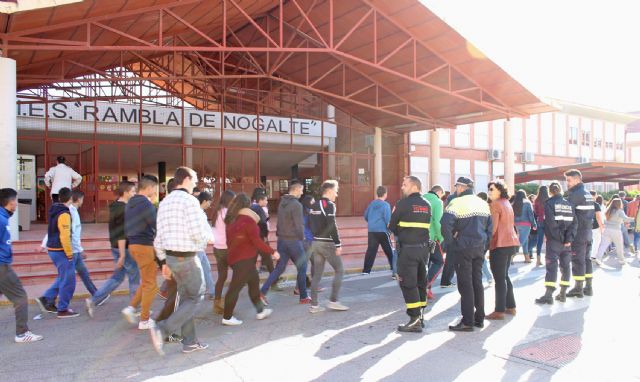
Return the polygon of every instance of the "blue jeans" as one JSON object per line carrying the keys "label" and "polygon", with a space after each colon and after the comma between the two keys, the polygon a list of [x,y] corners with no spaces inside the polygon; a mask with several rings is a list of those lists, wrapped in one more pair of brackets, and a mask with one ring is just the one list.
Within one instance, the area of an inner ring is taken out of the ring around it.
{"label": "blue jeans", "polygon": [[58,295],[58,302],[57,307],[59,312],[68,311],[69,303],[74,293],[76,284],[75,269],[75,257],[69,260],[64,251],[49,251],[48,253],[50,257],[57,269],[58,275],[56,279],[49,289],[42,295],[48,303],[53,303]]}
{"label": "blue jeans", "polygon": [[485,258],[483,259],[482,272],[487,281],[493,281],[493,276],[491,272],[490,271],[487,259]]}
{"label": "blue jeans", "polygon": [[280,258],[277,263],[273,272],[271,272],[268,278],[263,285],[261,289],[261,294],[266,295],[271,286],[281,275],[285,270],[290,258],[297,269],[297,286],[300,292],[300,299],[304,299],[308,297],[306,281],[307,259],[302,240],[288,240],[278,239],[277,244],[277,249],[280,255]]}
{"label": "blue jeans", "polygon": [[634,231],[634,249],[636,252],[640,251],[640,248],[638,247],[640,243],[640,231]]}
{"label": "blue jeans", "polygon": [[184,257],[167,256],[166,263],[171,271],[173,277],[177,284],[177,291],[179,298],[179,306],[167,319],[156,323],[164,337],[174,334],[180,333],[183,338],[182,343],[186,346],[192,345],[197,342],[194,319],[197,306],[202,302],[205,288],[204,287],[203,272],[199,257],[198,256]]}
{"label": "blue jeans", "polygon": [[[133,298],[137,289],[140,285],[140,273],[137,265],[127,249],[125,252],[125,259],[123,267],[115,270],[110,279],[108,279],[105,283],[92,297],[92,301],[97,304],[98,304],[118,287],[124,280],[125,275],[128,275],[129,287],[129,297]],[[114,261],[117,263],[119,256],[119,249],[113,247],[111,250]]]}
{"label": "blue jeans", "polygon": [[622,232],[624,246],[623,251],[623,254],[630,245],[629,234],[627,229],[624,224],[622,224],[621,230]]}
{"label": "blue jeans", "polygon": [[536,245],[537,257],[540,258],[544,240],[544,223],[545,222],[541,221],[537,223],[537,230],[538,232]]}
{"label": "blue jeans", "polygon": [[202,267],[206,288],[206,292],[211,296],[215,296],[215,283],[213,279],[211,269],[211,265],[205,251],[196,252],[199,259]]}
{"label": "blue jeans", "polygon": [[97,289],[90,277],[89,272],[86,266],[82,257],[82,253],[74,253],[75,268],[76,272],[80,277],[82,281],[86,288],[92,296],[96,293]]}
{"label": "blue jeans", "polygon": [[529,235],[531,230],[531,226],[518,226],[520,225],[516,226],[518,233],[520,245],[522,249],[522,253],[527,254],[528,254],[528,249]]}

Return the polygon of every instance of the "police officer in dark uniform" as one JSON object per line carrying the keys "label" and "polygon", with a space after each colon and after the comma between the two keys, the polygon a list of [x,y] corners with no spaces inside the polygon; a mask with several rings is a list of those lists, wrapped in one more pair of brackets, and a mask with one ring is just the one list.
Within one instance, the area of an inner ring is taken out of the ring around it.
{"label": "police officer in dark uniform", "polygon": [[546,291],[544,295],[534,301],[539,304],[553,304],[554,301],[552,295],[556,288],[558,265],[559,261],[561,270],[560,293],[556,295],[555,299],[562,302],[566,302],[566,290],[570,284],[571,246],[574,241],[578,226],[574,208],[562,195],[562,188],[558,182],[552,182],[549,186],[549,191],[552,197],[545,202],[544,211],[545,209],[544,233],[547,239],[546,244],[546,252],[545,256],[546,268],[545,285]]}
{"label": "police officer in dark uniform", "polygon": [[[576,297],[581,298],[585,295],[591,296],[593,292],[592,289],[592,265],[589,252],[592,240],[592,227],[595,211],[594,200],[591,194],[586,190],[582,180],[582,176],[580,171],[576,169],[571,169],[564,174],[568,187],[568,195],[567,199],[575,209],[577,223],[578,225],[576,236],[571,246],[573,254],[572,259],[572,272],[575,282],[575,286],[565,295],[568,297]],[[586,288],[583,287],[586,279]]]}
{"label": "police officer in dark uniform", "polygon": [[398,326],[398,330],[402,332],[422,332],[423,324],[423,311],[427,304],[427,279],[426,266],[429,255],[429,230],[431,218],[431,206],[421,195],[421,182],[416,176],[408,176],[403,179],[402,192],[405,197],[397,203],[390,220],[389,227],[395,236],[398,248],[397,270],[401,289],[406,305],[406,311],[410,318],[407,324]]}

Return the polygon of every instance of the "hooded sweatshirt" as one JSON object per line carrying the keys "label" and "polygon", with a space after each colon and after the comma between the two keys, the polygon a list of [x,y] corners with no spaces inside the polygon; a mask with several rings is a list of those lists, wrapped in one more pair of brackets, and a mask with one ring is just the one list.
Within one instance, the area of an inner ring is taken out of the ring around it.
{"label": "hooded sweatshirt", "polygon": [[156,209],[146,196],[142,195],[134,195],[125,206],[125,234],[129,244],[133,244],[149,246],[153,246],[156,230]]}
{"label": "hooded sweatshirt", "polygon": [[3,207],[0,207],[0,264],[12,264],[12,251],[10,230],[9,221],[10,218],[13,214]]}
{"label": "hooded sweatshirt", "polygon": [[64,251],[66,256],[70,259],[72,259],[73,255],[71,233],[71,215],[68,207],[62,203],[54,203],[49,210],[48,234],[47,247],[49,251]]}
{"label": "hooded sweatshirt", "polygon": [[259,218],[257,214],[248,208],[244,208],[239,211],[238,215],[234,221],[226,226],[226,235],[228,251],[228,262],[230,266],[240,261],[256,258],[258,251],[269,254],[273,254],[274,250],[265,243],[260,236],[258,225]]}
{"label": "hooded sweatshirt", "polygon": [[276,233],[279,239],[288,240],[304,240],[304,225],[302,205],[297,198],[288,194],[283,196],[278,207],[278,216]]}

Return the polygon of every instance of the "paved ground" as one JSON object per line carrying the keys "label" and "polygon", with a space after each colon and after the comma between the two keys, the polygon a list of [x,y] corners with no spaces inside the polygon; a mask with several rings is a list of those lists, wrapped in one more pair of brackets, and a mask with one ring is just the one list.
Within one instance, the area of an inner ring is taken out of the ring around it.
{"label": "paved ground", "polygon": [[[543,292],[544,269],[518,263],[512,273],[516,289],[519,315],[503,322],[488,322],[483,330],[458,334],[447,331],[447,325],[456,321],[459,313],[459,296],[455,289],[434,288],[437,299],[429,308],[427,329],[424,334],[401,334],[395,331],[397,324],[406,321],[400,290],[386,270],[368,276],[350,275],[345,279],[342,301],[353,308],[348,312],[325,312],[311,316],[306,306],[299,306],[289,287],[285,292],[270,293],[271,306],[275,309],[274,315],[265,321],[258,321],[245,293],[241,295],[236,315],[246,323],[239,327],[222,327],[219,316],[212,315],[208,301],[199,309],[197,327],[200,340],[211,344],[208,350],[187,355],[180,353],[181,345],[166,345],[166,357],[159,357],[152,348],[147,332],[140,332],[121,318],[119,311],[126,303],[126,297],[116,296],[98,310],[93,321],[84,314],[77,319],[57,320],[51,315],[41,320],[30,320],[33,331],[47,336],[43,342],[23,345],[11,343],[14,326],[12,308],[0,307],[0,370],[3,381],[205,381],[426,381],[470,380],[535,381],[557,380],[578,381],[640,381],[640,369],[637,365],[639,335],[637,324],[640,313],[640,263],[636,260],[621,271],[617,268],[597,269],[595,276],[595,296],[546,307],[535,306],[532,300]],[[493,309],[493,288],[486,288],[487,314]],[[73,306],[81,309],[81,301],[73,301]],[[38,313],[33,304],[30,308],[32,316]],[[153,306],[157,310],[161,302],[157,300]]]}

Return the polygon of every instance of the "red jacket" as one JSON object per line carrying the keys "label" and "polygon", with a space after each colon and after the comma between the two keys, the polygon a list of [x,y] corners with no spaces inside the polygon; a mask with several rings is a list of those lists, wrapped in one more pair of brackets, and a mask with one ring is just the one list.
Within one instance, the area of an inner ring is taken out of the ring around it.
{"label": "red jacket", "polygon": [[519,246],[520,244],[517,233],[515,232],[514,225],[514,213],[511,205],[507,199],[500,198],[500,199],[491,202],[490,207],[493,225],[493,234],[490,243],[490,250],[503,247],[510,247]]}
{"label": "red jacket", "polygon": [[246,208],[241,210],[233,223],[226,225],[226,233],[228,253],[228,262],[231,266],[239,261],[256,258],[258,251],[264,253],[273,254],[275,251],[261,239],[258,225],[259,217],[251,209]]}

